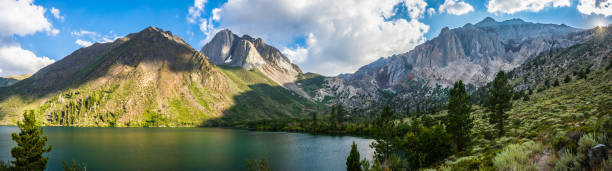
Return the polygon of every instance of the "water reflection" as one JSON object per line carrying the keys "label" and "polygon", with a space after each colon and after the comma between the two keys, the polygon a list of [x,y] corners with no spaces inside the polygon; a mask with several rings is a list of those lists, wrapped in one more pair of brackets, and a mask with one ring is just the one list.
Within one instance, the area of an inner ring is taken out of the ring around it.
{"label": "water reflection", "polygon": [[[210,128],[82,128],[48,127],[44,129],[49,137],[49,142],[53,147],[48,166],[49,170],[61,170],[61,162],[75,159],[79,162],[86,162],[89,170],[245,170],[245,160],[265,157],[273,170],[345,170],[345,160],[350,150],[350,145],[353,141],[357,143],[361,156],[371,160],[374,152],[368,146],[373,140],[344,136],[315,136],[306,134],[275,132],[253,132],[241,130]],[[10,160],[10,149],[15,145],[11,139],[10,134],[19,130],[15,127],[0,127],[0,160]]]}

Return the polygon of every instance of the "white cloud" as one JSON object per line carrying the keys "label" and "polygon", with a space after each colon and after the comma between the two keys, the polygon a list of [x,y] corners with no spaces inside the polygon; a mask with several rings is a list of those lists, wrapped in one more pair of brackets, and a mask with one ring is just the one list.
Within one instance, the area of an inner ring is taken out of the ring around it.
{"label": "white cloud", "polygon": [[[237,33],[261,37],[272,44],[279,47],[295,61],[303,60],[299,66],[305,71],[311,71],[329,75],[349,72],[353,72],[360,67],[379,58],[409,51],[415,46],[425,41],[424,35],[430,27],[417,20],[423,17],[427,10],[427,3],[422,0],[390,0],[386,1],[372,0],[349,0],[339,1],[317,0],[300,1],[290,0],[230,0],[219,8],[218,17],[218,27],[211,29],[207,28],[209,36],[212,31],[224,28],[228,28]],[[406,5],[408,19],[397,19],[389,21],[387,19],[395,15],[394,7],[402,2]],[[293,47],[295,39],[306,39],[302,49],[289,49],[281,47]],[[211,20],[207,20],[209,26]]]}
{"label": "white cloud", "polygon": [[74,31],[70,33],[72,36],[78,38],[75,42],[76,44],[80,46],[85,47],[89,46],[96,42],[104,43],[111,42],[121,37],[111,32],[105,35],[97,33],[93,31],[81,30],[77,31]]}
{"label": "white cloud", "polygon": [[44,17],[45,9],[41,6],[36,5],[32,3],[32,0],[0,0],[0,37],[5,37],[15,35],[23,36],[33,34],[40,31],[47,31],[53,35],[59,32],[59,30],[55,31],[54,30],[50,22]]}
{"label": "white cloud", "polygon": [[50,11],[55,18],[60,20],[63,21],[64,21],[64,16],[61,16],[60,14],[60,10],[54,7],[52,7]]}
{"label": "white cloud", "polygon": [[308,55],[308,50],[305,48],[301,47],[297,47],[296,49],[283,48],[282,53],[290,59],[292,63],[296,63],[299,64],[303,62],[307,59]]}
{"label": "white cloud", "polygon": [[404,0],[405,6],[407,7],[410,18],[415,19],[422,18],[426,10],[427,3],[423,0]]}
{"label": "white cloud", "polygon": [[[0,0],[0,76],[4,76],[31,73],[35,72],[41,68],[54,62],[54,60],[47,57],[39,57],[32,52],[21,48],[20,44],[13,39],[14,36],[25,36],[33,34],[37,32],[45,32],[49,35],[57,35],[60,31],[54,28],[45,16],[46,9],[41,6],[33,4],[32,0]],[[59,10],[56,11],[52,9],[51,11],[52,15],[59,14]]]}
{"label": "white cloud", "polygon": [[427,10],[427,14],[430,16],[435,15],[436,14],[436,10],[432,8],[428,8]]}
{"label": "white cloud", "polygon": [[93,36],[97,36],[99,35],[95,32],[85,30],[81,30],[79,31],[75,31],[71,32],[71,35],[76,36],[88,36],[86,35]]}
{"label": "white cloud", "polygon": [[487,7],[487,11],[491,13],[495,13],[497,12],[511,14],[518,12],[524,11],[537,12],[547,7],[570,7],[570,0],[528,0],[530,1],[522,0],[489,0]]}
{"label": "white cloud", "polygon": [[6,46],[0,46],[0,63],[0,76],[20,75],[23,74],[33,73],[39,70],[39,69],[55,62],[55,61],[47,57],[40,57],[36,56],[33,52],[23,49],[17,45],[8,45]]}
{"label": "white cloud", "polygon": [[206,32],[208,32],[211,28],[212,30],[212,25],[210,25],[208,21],[204,19],[201,19],[200,22],[199,27],[201,31],[205,33]]}
{"label": "white cloud", "polygon": [[207,1],[208,0],[195,0],[194,3],[194,5],[189,7],[188,10],[188,16],[187,20],[191,23],[196,23],[197,19],[201,17],[201,15],[204,10],[204,6]]}
{"label": "white cloud", "polygon": [[221,20],[220,19],[220,15],[218,14],[222,11],[221,10],[220,8],[214,8],[212,11],[212,20],[217,21]]}
{"label": "white cloud", "polygon": [[445,13],[456,15],[461,15],[466,14],[472,11],[474,11],[474,8],[469,4],[462,1],[454,0],[446,0],[439,8],[439,12],[442,13],[447,12]]}
{"label": "white cloud", "polygon": [[75,42],[76,44],[83,47],[87,47],[92,45],[94,43],[90,41],[86,41],[79,39],[78,38]]}
{"label": "white cloud", "polygon": [[580,0],[578,5],[577,7],[578,11],[584,14],[589,15],[594,14],[598,15],[611,16],[612,14],[612,0]]}

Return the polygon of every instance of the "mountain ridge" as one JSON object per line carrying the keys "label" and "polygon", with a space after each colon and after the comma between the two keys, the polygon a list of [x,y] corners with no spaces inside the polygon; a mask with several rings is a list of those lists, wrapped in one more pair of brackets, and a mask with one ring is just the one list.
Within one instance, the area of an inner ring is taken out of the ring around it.
{"label": "mountain ridge", "polygon": [[[312,102],[282,87],[256,68],[249,70],[230,67],[220,67],[209,62],[207,57],[187,44],[179,37],[155,27],[149,27],[139,32],[130,34],[111,43],[100,43],[80,49],[63,59],[42,69],[31,77],[10,87],[3,88],[0,104],[0,124],[14,124],[19,118],[20,111],[34,108],[38,115],[48,125],[79,126],[196,126],[207,125],[209,121],[221,119],[212,124],[223,124],[245,120],[271,119],[280,117],[289,118],[305,114],[315,106]],[[248,109],[250,113],[243,113],[243,109]]]}

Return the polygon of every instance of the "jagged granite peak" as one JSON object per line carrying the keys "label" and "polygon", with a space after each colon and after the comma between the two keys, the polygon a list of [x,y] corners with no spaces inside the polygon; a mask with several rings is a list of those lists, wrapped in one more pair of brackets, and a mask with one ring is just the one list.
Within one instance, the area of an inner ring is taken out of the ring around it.
{"label": "jagged granite peak", "polygon": [[302,72],[298,66],[294,64],[277,49],[276,48],[266,44],[261,38],[254,38],[248,35],[238,36],[228,29],[224,29],[215,34],[211,41],[202,48],[201,52],[207,56],[211,62],[217,65],[222,65],[236,67],[242,67],[248,69],[257,69],[259,70],[279,84],[285,86],[293,83],[298,75],[302,73]]}
{"label": "jagged granite peak", "polygon": [[[568,34],[582,30],[563,25],[530,23],[519,19],[514,19],[498,22],[492,18],[488,17],[474,26],[467,24],[462,27],[451,29],[447,27],[443,28],[438,36],[416,47],[407,53],[396,55],[386,58],[384,62],[378,61],[363,67],[353,74],[348,80],[372,80],[372,78],[358,78],[364,76],[377,78],[376,84],[384,88],[389,88],[404,80],[409,73],[413,76],[430,80],[432,84],[439,84],[447,86],[458,80],[479,86],[483,85],[492,79],[493,74],[501,69],[509,70],[521,64],[528,58],[553,47],[557,48],[570,46],[584,39],[584,36],[567,36]],[[378,71],[384,72],[383,76],[374,76],[382,74]],[[365,74],[374,72],[378,74]],[[405,63],[400,65],[397,63]]]}
{"label": "jagged granite peak", "polygon": [[[456,81],[460,80],[472,87],[480,87],[491,81],[499,70],[509,71],[521,65],[527,60],[547,51],[571,46],[589,37],[593,33],[563,25],[532,23],[517,19],[508,20],[499,22],[489,17],[474,25],[468,23],[458,28],[443,28],[438,36],[419,45],[405,53],[384,57],[362,67],[352,74],[347,74],[337,78],[328,78],[322,88],[308,92],[316,99],[325,99],[327,95],[333,100],[327,100],[329,104],[337,103],[344,104],[349,107],[356,107],[360,109],[366,109],[370,107],[379,105],[371,101],[392,103],[398,101],[407,102],[398,105],[421,108],[420,102],[434,99],[439,100],[445,98],[443,93],[435,93],[438,89],[449,87]],[[404,110],[401,106],[396,110]]]}

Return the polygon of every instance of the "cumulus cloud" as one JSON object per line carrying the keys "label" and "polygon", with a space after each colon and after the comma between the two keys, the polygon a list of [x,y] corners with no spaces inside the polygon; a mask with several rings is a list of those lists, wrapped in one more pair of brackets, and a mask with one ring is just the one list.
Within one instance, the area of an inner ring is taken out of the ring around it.
{"label": "cumulus cloud", "polygon": [[204,10],[204,6],[207,1],[208,0],[195,0],[194,3],[194,5],[189,7],[188,10],[188,16],[187,20],[191,23],[196,23],[197,19],[198,19],[201,17],[202,13]]}
{"label": "cumulus cloud", "polygon": [[[425,41],[424,35],[430,27],[417,20],[423,17],[427,10],[427,3],[422,0],[390,0],[386,1],[372,0],[352,0],[338,1],[316,0],[303,1],[285,0],[253,0],[249,1],[241,0],[229,0],[218,9],[215,21],[218,26],[212,29],[206,28],[209,32],[227,27],[235,33],[246,34],[262,38],[281,49],[305,71],[311,71],[329,75],[335,75],[340,73],[353,72],[360,67],[379,58],[409,51],[417,45]],[[405,5],[408,18],[400,18],[387,20],[398,14],[395,8],[399,5]],[[293,49],[285,48],[295,46],[296,40],[305,40],[301,47]],[[209,26],[211,20],[206,20]]]}
{"label": "cumulus cloud", "polygon": [[585,14],[590,15],[592,14],[608,16],[612,15],[612,0],[580,0],[578,5],[577,8],[579,12]]}
{"label": "cumulus cloud", "polygon": [[64,20],[64,16],[61,16],[60,11],[59,9],[52,7],[50,11],[54,17],[54,18],[58,19],[62,21]]}
{"label": "cumulus cloud", "polygon": [[524,11],[537,12],[547,7],[570,7],[570,0],[535,0],[531,1],[519,0],[489,0],[487,7],[487,11],[491,13],[497,13],[495,12],[511,14],[518,12]]}
{"label": "cumulus cloud", "polygon": [[428,8],[427,10],[427,14],[430,16],[434,15],[435,13],[436,15],[436,10],[433,8]]}
{"label": "cumulus cloud", "polygon": [[15,35],[23,36],[33,34],[40,31],[46,31],[52,35],[56,35],[60,31],[53,28],[51,23],[47,19],[44,15],[46,10],[41,6],[36,5],[32,3],[32,0],[2,0],[0,3],[0,37],[5,37]]}
{"label": "cumulus cloud", "polygon": [[214,8],[212,11],[212,20],[216,21],[220,20],[220,15],[218,14],[222,11],[221,10],[220,8]]}
{"label": "cumulus cloud", "polygon": [[294,49],[284,48],[282,51],[282,53],[290,59],[292,63],[302,64],[307,58],[308,54],[308,50],[306,48],[300,47],[298,47]]}
{"label": "cumulus cloud", "polygon": [[474,11],[474,8],[469,4],[465,2],[456,0],[446,0],[439,8],[439,12],[442,13],[447,12],[445,13],[456,15],[461,15],[466,14],[470,12]]}
{"label": "cumulus cloud", "polygon": [[[36,55],[31,51],[23,49],[20,44],[14,41],[13,36],[25,36],[33,34],[37,32],[45,32],[49,35],[57,35],[60,31],[52,27],[52,25],[44,15],[46,11],[44,7],[36,5],[30,0],[0,0],[0,76],[4,76],[31,73],[35,72],[41,68],[54,62],[55,61],[45,56],[41,57]],[[53,9],[51,11],[52,15],[56,15]],[[59,10],[56,11],[59,17]]]}
{"label": "cumulus cloud", "polygon": [[76,44],[83,47],[87,47],[92,45],[94,43],[90,41],[86,41],[79,39],[78,38],[75,42]]}
{"label": "cumulus cloud", "polygon": [[20,75],[23,74],[33,73],[39,70],[39,69],[55,62],[55,61],[47,57],[40,57],[36,56],[33,52],[23,49],[17,45],[5,45],[0,47],[0,64],[0,76]]}

